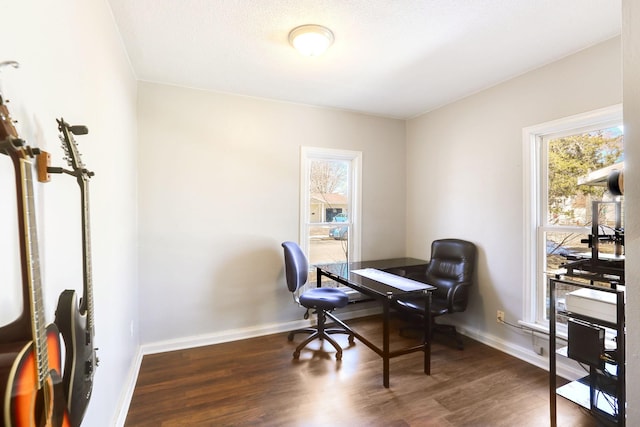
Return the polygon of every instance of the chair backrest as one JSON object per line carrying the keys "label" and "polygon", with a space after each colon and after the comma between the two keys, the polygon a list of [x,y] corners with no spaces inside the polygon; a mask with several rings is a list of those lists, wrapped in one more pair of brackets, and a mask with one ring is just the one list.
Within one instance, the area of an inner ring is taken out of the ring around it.
{"label": "chair backrest", "polygon": [[474,280],[477,252],[475,244],[464,240],[454,239],[443,239],[433,241],[431,247],[431,258],[426,272],[427,282],[437,287],[433,297],[448,299],[449,311],[465,311],[467,304],[469,286],[473,284]]}
{"label": "chair backrest", "polygon": [[285,270],[286,281],[288,288],[291,292],[295,292],[300,287],[306,283],[308,278],[308,261],[305,255],[297,243],[288,241],[282,243],[282,247],[284,248]]}

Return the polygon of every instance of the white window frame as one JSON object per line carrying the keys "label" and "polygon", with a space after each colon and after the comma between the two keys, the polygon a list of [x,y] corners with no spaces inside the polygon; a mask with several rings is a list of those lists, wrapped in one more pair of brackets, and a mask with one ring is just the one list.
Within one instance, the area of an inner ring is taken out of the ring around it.
{"label": "white window frame", "polygon": [[[524,274],[523,315],[522,323],[538,329],[548,330],[548,320],[544,319],[545,304],[543,300],[545,276],[543,270],[546,248],[544,236],[545,231],[549,231],[546,214],[542,209],[547,206],[546,174],[547,170],[546,152],[543,148],[546,141],[557,137],[610,127],[622,124],[622,103],[612,106],[524,128],[523,133],[523,181],[524,231],[523,270]],[[568,227],[562,228],[554,226],[553,231],[563,231],[589,233],[591,227]]]}
{"label": "white window frame", "polygon": [[361,226],[362,162],[362,152],[346,150],[301,146],[300,206],[300,224],[299,237],[300,245],[304,252],[308,254],[310,247],[308,228],[315,225],[309,222],[310,214],[309,210],[310,206],[309,192],[310,164],[312,160],[341,160],[350,162],[348,203],[349,207],[349,228],[348,247],[349,261],[361,261]]}

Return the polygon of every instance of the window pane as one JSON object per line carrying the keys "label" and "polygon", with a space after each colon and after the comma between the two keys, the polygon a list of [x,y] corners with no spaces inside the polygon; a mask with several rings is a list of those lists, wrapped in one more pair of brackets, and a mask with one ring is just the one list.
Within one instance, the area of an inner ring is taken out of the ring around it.
{"label": "window pane", "polygon": [[[318,226],[310,227],[310,252],[309,257],[312,264],[343,262],[347,261],[348,257],[348,225],[339,226]],[[329,234],[336,234],[336,238]],[[336,229],[339,233],[335,233]]]}
{"label": "window pane", "polygon": [[348,211],[348,191],[349,161],[335,160],[313,160],[310,164],[310,177],[309,186],[310,202],[309,215],[310,213],[309,223],[335,222],[345,222]]}
{"label": "window pane", "polygon": [[312,264],[340,262],[346,262],[348,258],[348,231],[350,226],[348,190],[350,161],[342,160],[315,159],[311,161],[309,187],[310,201],[309,236],[310,248],[309,259]]}
{"label": "window pane", "polygon": [[588,239],[588,233],[545,232],[545,238],[546,246],[545,273],[549,274],[553,274],[572,258],[580,254],[586,254],[590,253],[590,249],[588,243],[582,241]]}
{"label": "window pane", "polygon": [[584,226],[591,224],[591,201],[596,200],[601,200],[606,189],[604,186],[598,186],[590,185],[578,186],[578,178],[623,160],[622,132],[618,126],[607,129],[561,137],[549,140],[547,145],[548,165],[547,190],[548,203],[547,208],[547,224],[554,225]]}

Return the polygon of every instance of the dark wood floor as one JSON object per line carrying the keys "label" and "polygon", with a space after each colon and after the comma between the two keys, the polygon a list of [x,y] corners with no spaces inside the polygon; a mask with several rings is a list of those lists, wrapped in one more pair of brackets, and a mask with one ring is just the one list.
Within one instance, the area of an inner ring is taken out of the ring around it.
{"label": "dark wood floor", "polygon": [[[289,343],[285,333],[187,350],[144,356],[125,426],[333,426],[549,426],[548,372],[465,337],[465,351],[460,351],[437,337],[432,348],[432,376],[425,376],[422,371],[422,352],[401,356],[391,360],[391,388],[382,387],[382,360],[359,341],[349,348],[346,336],[334,335],[344,348],[343,360],[337,363],[333,348],[325,343],[321,352],[319,340],[310,344],[297,361],[291,358],[293,350],[303,335]],[[558,426],[595,426],[593,420],[578,407],[558,398]],[[378,318],[367,318],[349,322],[369,337],[378,336],[381,325]],[[407,340],[394,333],[393,346],[401,346]]]}

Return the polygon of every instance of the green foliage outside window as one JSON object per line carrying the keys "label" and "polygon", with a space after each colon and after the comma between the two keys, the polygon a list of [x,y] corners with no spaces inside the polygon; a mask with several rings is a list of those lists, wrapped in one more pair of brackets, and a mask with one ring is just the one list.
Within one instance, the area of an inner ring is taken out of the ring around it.
{"label": "green foliage outside window", "polygon": [[621,161],[623,154],[622,134],[618,128],[612,128],[594,132],[558,138],[550,141],[548,145],[548,211],[550,223],[556,223],[560,215],[571,218],[568,222],[576,224],[575,211],[575,203],[588,197],[592,200],[600,200],[606,188],[594,186],[577,186],[578,178],[594,171]]}

